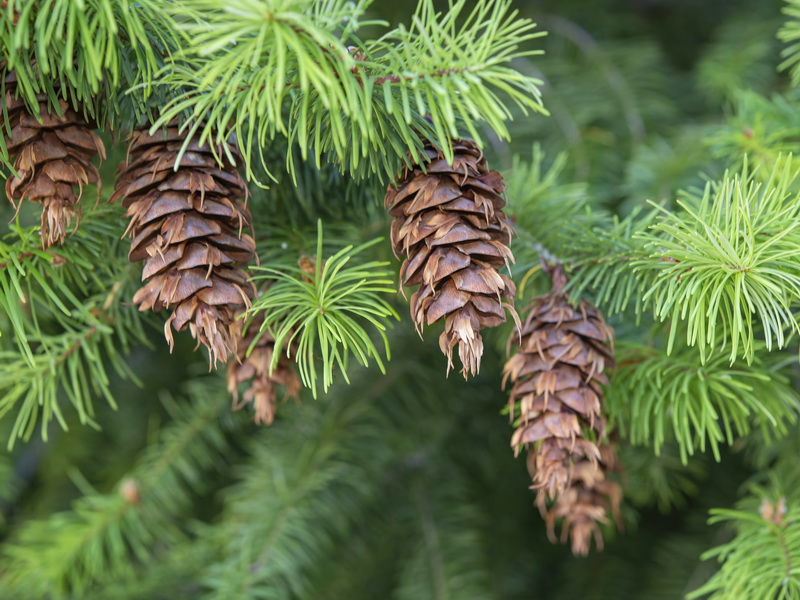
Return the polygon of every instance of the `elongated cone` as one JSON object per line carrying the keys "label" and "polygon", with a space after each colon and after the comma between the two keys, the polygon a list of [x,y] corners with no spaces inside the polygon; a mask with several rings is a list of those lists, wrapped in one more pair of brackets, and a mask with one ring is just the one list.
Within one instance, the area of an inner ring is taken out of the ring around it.
{"label": "elongated cone", "polygon": [[514,260],[508,245],[512,229],[503,211],[505,185],[500,174],[488,168],[483,154],[471,140],[454,140],[454,160],[450,165],[439,150],[429,143],[424,147],[430,162],[405,169],[396,184],[389,187],[384,201],[389,213],[394,218],[391,235],[395,256],[405,256],[400,275],[403,286],[420,286],[411,299],[411,314],[419,332],[425,326],[444,319],[445,328],[440,337],[440,347],[448,359],[448,372],[453,366],[452,353],[457,344],[464,376],[478,373],[483,349],[481,329],[505,323],[507,309],[518,319],[509,302],[515,294],[514,282],[497,271]]}
{"label": "elongated cone", "polygon": [[254,291],[242,267],[255,257],[255,241],[242,231],[250,222],[250,214],[242,200],[247,194],[246,184],[233,165],[220,166],[211,150],[194,142],[189,144],[187,152],[179,159],[178,154],[185,138],[176,126],[150,136],[145,128],[136,131],[129,146],[129,162],[121,165],[111,202],[121,200],[131,221],[126,232],[133,238],[129,257],[131,261],[145,260],[142,277],[146,284],[132,298],[142,311],[172,309],[165,325],[165,336],[172,349],[174,343],[172,330],[181,331],[188,328],[195,339],[209,349],[210,366],[236,352],[243,322],[235,317],[249,305]]}
{"label": "elongated cone", "polygon": [[567,282],[562,266],[549,269],[554,285],[549,293],[534,300],[519,334],[510,337],[509,346],[518,342],[519,350],[508,361],[505,367],[504,385],[510,380],[513,384],[509,400],[511,418],[518,416],[518,426],[512,437],[511,445],[517,453],[522,445],[528,448],[528,469],[533,480],[532,489],[537,491],[536,502],[546,519],[550,539],[556,542],[555,529],[557,522],[563,522],[561,541],[570,540],[574,555],[587,555],[593,538],[599,550],[603,544],[600,524],[608,523],[609,509],[620,525],[619,511],[622,495],[620,486],[606,477],[616,464],[615,450],[610,444],[601,442],[606,436],[606,425],[602,414],[602,384],[607,383],[606,369],[613,366],[613,332],[597,309],[585,301],[573,308],[563,290]]}
{"label": "elongated cone", "polygon": [[[237,357],[229,362],[227,374],[227,388],[233,399],[234,410],[238,410],[249,403],[253,404],[256,423],[269,425],[273,422],[277,407],[277,385],[283,386],[286,391],[286,397],[298,398],[301,387],[299,378],[285,354],[281,356],[271,374],[270,367],[275,351],[275,340],[266,330],[261,334],[248,357],[247,352],[255,340],[264,318],[255,318],[246,328],[242,342],[239,344]],[[249,382],[249,386],[240,399],[239,385]]]}
{"label": "elongated cone", "polygon": [[105,147],[90,124],[63,99],[59,100],[60,115],[50,111],[45,94],[37,95],[40,112],[40,120],[31,114],[17,95],[17,79],[13,71],[5,75],[5,92],[3,103],[8,119],[2,130],[6,147],[16,172],[7,179],[5,187],[6,195],[18,210],[23,200],[42,203],[41,236],[43,248],[63,242],[75,217],[80,221],[80,199],[85,185],[99,183],[99,174],[91,160],[97,155],[105,159]]}
{"label": "elongated cone", "polygon": [[615,468],[616,452],[611,444],[600,444],[600,459],[596,461],[585,459],[578,460],[573,466],[573,473],[569,487],[560,493],[556,501],[546,512],[548,536],[552,542],[556,542],[555,530],[557,522],[562,522],[560,540],[563,544],[569,538],[573,554],[577,556],[586,556],[590,552],[592,538],[598,550],[603,550],[603,540],[600,524],[610,524],[609,511],[613,516],[618,528],[622,528],[620,509],[622,498],[622,490],[619,484],[607,478],[607,474]]}
{"label": "elongated cone", "polygon": [[605,427],[601,414],[602,384],[607,383],[606,368],[613,366],[612,341],[613,332],[606,324],[597,309],[584,301],[576,308],[570,304],[564,291],[566,280],[562,267],[558,266],[552,271],[553,287],[551,292],[534,300],[519,334],[515,332],[509,340],[509,345],[519,343],[519,350],[507,362],[504,369],[504,387],[509,380],[513,384],[509,399],[510,417],[518,416],[519,423],[510,443],[517,453],[522,445],[528,447],[528,468],[533,480],[532,488],[538,491],[540,503],[561,493],[570,485],[574,464],[585,460],[594,465],[600,458],[600,451],[592,439],[603,439]]}

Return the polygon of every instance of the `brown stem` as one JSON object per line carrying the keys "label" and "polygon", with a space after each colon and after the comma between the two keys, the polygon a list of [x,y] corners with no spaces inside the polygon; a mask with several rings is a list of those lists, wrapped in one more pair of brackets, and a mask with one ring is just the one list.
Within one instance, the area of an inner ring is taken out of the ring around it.
{"label": "brown stem", "polygon": [[782,549],[785,563],[785,581],[789,581],[792,575],[792,561],[791,556],[785,537],[783,528],[780,523],[780,519],[783,515],[778,512],[776,512],[775,518],[769,520],[773,523],[775,523],[776,527],[770,527],[771,532],[776,538]]}
{"label": "brown stem", "polygon": [[[406,76],[392,75],[379,77],[374,80],[374,85],[381,85],[386,82],[397,83],[404,81],[410,81],[416,79],[421,79],[434,77],[439,77],[466,72],[467,68],[453,68],[451,69],[441,69],[433,73]],[[291,29],[299,35],[309,36],[307,32],[299,26],[291,25]],[[363,81],[360,73],[358,69],[354,68],[353,72],[359,84],[363,87]],[[322,51],[327,54],[332,56],[331,48],[319,45]],[[356,58],[357,62],[361,62],[363,55],[359,52],[360,57]],[[352,49],[348,47],[348,52]],[[339,58],[344,58],[340,55]]]}
{"label": "brown stem", "polygon": [[452,68],[450,69],[441,69],[433,73],[414,75],[404,77],[395,75],[379,77],[375,79],[373,83],[376,85],[381,85],[386,82],[398,83],[402,81],[408,81],[418,79],[442,77],[447,75],[464,73],[468,69],[464,68]]}
{"label": "brown stem", "polygon": [[[374,86],[379,86],[386,82],[397,83],[404,81],[421,80],[421,79],[443,77],[448,75],[464,73],[469,69],[466,68],[460,68],[456,69],[441,69],[432,73],[414,74],[406,76],[392,75],[378,77],[373,80]],[[354,70],[352,73],[357,82],[363,87],[364,85],[364,79],[359,70]],[[237,87],[237,91],[245,91],[253,87],[245,85]],[[286,88],[290,87],[297,90],[301,85],[297,84],[287,83]],[[264,90],[266,86],[260,85],[257,90]]]}
{"label": "brown stem", "polygon": [[[17,260],[22,260],[33,257],[35,255],[31,252],[24,252],[17,256]],[[8,266],[9,262],[14,262],[12,261],[7,261],[3,262],[0,262],[0,269],[6,269]]]}
{"label": "brown stem", "polygon": [[97,326],[92,326],[87,330],[85,334],[75,340],[65,352],[57,359],[53,365],[55,367],[60,366],[82,346],[92,338],[97,333]]}

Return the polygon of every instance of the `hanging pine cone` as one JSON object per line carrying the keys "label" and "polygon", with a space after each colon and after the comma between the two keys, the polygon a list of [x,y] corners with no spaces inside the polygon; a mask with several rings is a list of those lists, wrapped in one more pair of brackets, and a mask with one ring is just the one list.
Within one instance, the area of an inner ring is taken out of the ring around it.
{"label": "hanging pine cone", "polygon": [[77,216],[76,227],[81,215],[79,202],[85,185],[98,183],[99,173],[91,161],[97,155],[105,159],[105,147],[90,124],[63,99],[59,99],[60,115],[48,109],[47,95],[37,94],[41,123],[28,111],[21,99],[17,98],[17,78],[12,71],[5,76],[5,95],[3,100],[8,119],[3,131],[4,141],[16,172],[7,179],[5,187],[6,195],[18,211],[23,200],[42,203],[41,236],[43,247],[63,243],[73,219]]}
{"label": "hanging pine cone", "polygon": [[[286,390],[286,397],[298,398],[301,387],[300,380],[285,354],[281,356],[274,370],[270,373],[270,367],[275,350],[275,340],[267,331],[263,331],[248,357],[247,353],[259,331],[264,319],[256,317],[247,327],[238,348],[237,357],[229,362],[227,374],[227,388],[233,399],[235,411],[249,403],[253,404],[256,423],[269,425],[273,422],[277,407],[277,394],[276,385],[284,386]],[[243,395],[240,403],[239,385],[250,381],[249,387]]]}
{"label": "hanging pine cone", "polygon": [[405,256],[400,275],[404,286],[421,285],[411,298],[411,314],[418,330],[443,319],[446,327],[440,337],[440,347],[448,358],[448,372],[453,367],[452,352],[457,344],[464,376],[478,373],[483,349],[481,329],[505,323],[507,308],[517,318],[509,302],[515,294],[514,282],[497,271],[514,259],[507,245],[510,241],[511,227],[503,212],[505,185],[500,174],[488,168],[481,150],[470,140],[454,140],[454,161],[449,165],[442,153],[429,142],[424,146],[430,163],[405,169],[396,185],[388,187],[385,203],[394,220],[390,231],[395,256]]}
{"label": "hanging pine cone", "polygon": [[173,345],[172,329],[180,332],[188,327],[193,337],[209,349],[210,364],[236,353],[243,323],[235,317],[249,305],[253,290],[246,274],[241,268],[255,257],[255,241],[242,231],[250,222],[250,215],[244,203],[238,201],[247,196],[246,184],[232,165],[220,166],[211,150],[192,141],[175,168],[179,150],[185,139],[176,126],[150,136],[145,128],[135,131],[129,149],[129,162],[121,165],[112,202],[121,199],[130,220],[127,232],[133,239],[129,257],[131,261],[145,260],[142,277],[148,283],[135,294],[133,301],[143,310],[171,308],[172,312],[165,324],[165,336],[172,349]]}
{"label": "hanging pine cone", "polygon": [[576,309],[570,304],[564,290],[567,281],[562,267],[558,265],[549,271],[554,285],[549,293],[534,300],[523,325],[509,340],[509,346],[519,344],[519,351],[509,359],[504,369],[504,384],[510,380],[513,384],[509,400],[511,418],[518,417],[518,425],[510,443],[517,453],[522,445],[528,448],[527,466],[537,493],[536,503],[546,518],[549,538],[556,542],[555,527],[557,521],[563,521],[562,542],[570,537],[573,554],[588,555],[593,536],[600,550],[603,542],[599,525],[607,523],[609,509],[618,523],[622,491],[618,484],[605,478],[616,466],[615,450],[609,444],[596,442],[606,437],[606,425],[601,413],[603,391],[601,385],[608,382],[605,370],[613,365],[613,332],[596,308],[583,300]]}
{"label": "hanging pine cone", "polygon": [[622,490],[619,484],[606,478],[607,474],[615,469],[616,461],[616,452],[611,444],[601,444],[599,448],[600,460],[579,459],[572,467],[572,477],[568,488],[560,493],[556,501],[546,512],[548,536],[554,544],[557,540],[555,533],[556,521],[562,521],[560,542],[565,543],[569,537],[572,553],[577,556],[586,556],[590,551],[592,537],[598,550],[603,550],[603,540],[600,524],[609,524],[608,512],[611,512],[617,525],[621,529],[620,507],[622,499]]}
{"label": "hanging pine cone", "polygon": [[536,299],[528,310],[528,316],[519,333],[513,333],[508,345],[519,343],[519,351],[509,359],[504,369],[504,386],[509,379],[513,384],[509,399],[510,417],[518,416],[519,424],[510,442],[517,453],[522,445],[528,446],[528,468],[533,480],[532,488],[538,490],[541,502],[546,498],[553,498],[567,488],[573,475],[573,465],[585,460],[594,465],[600,458],[600,451],[592,439],[603,439],[605,428],[601,413],[602,385],[608,382],[604,369],[614,365],[611,346],[613,333],[595,307],[583,301],[577,308],[571,306],[564,291],[566,280],[562,267],[558,266],[552,271],[553,287],[550,293]]}

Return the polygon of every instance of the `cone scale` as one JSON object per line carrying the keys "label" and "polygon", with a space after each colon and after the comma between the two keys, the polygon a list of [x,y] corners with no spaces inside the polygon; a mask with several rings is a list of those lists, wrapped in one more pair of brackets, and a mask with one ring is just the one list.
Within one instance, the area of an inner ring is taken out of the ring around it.
{"label": "cone scale", "polygon": [[[616,468],[616,452],[611,444],[600,444],[599,449],[600,459],[595,461],[585,459],[580,459],[572,465],[572,474],[568,487],[560,493],[556,501],[547,509],[541,508],[546,520],[548,537],[554,544],[557,540],[564,544],[569,540],[572,552],[577,556],[587,556],[590,551],[593,539],[596,549],[603,550],[604,542],[600,526],[611,524],[610,512],[618,528],[622,528],[620,510],[622,499],[622,489],[618,483],[607,478],[607,474]],[[558,539],[555,532],[558,522],[561,522],[561,535]]]}
{"label": "cone scale", "polygon": [[[286,390],[286,397],[298,398],[301,387],[300,379],[285,354],[280,357],[276,366],[270,374],[270,368],[275,350],[275,340],[268,331],[264,331],[258,336],[263,319],[257,317],[246,326],[243,338],[239,344],[236,358],[229,362],[227,373],[227,388],[233,399],[233,409],[237,410],[248,404],[252,404],[254,411],[254,419],[257,424],[271,425],[274,420],[277,408],[277,394],[276,385],[282,385]],[[245,383],[248,387],[240,397],[239,386]]]}

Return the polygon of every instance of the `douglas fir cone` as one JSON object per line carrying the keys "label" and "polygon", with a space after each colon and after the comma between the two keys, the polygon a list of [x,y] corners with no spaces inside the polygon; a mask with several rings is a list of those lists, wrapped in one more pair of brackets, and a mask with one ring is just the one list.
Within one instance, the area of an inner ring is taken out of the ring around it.
{"label": "douglas fir cone", "polygon": [[236,318],[249,304],[254,290],[242,268],[255,257],[255,241],[242,230],[250,224],[250,214],[241,199],[247,196],[246,184],[233,165],[220,166],[211,150],[192,141],[175,170],[178,153],[186,137],[174,126],[150,136],[145,128],[135,132],[129,148],[129,162],[121,166],[112,202],[121,199],[130,221],[127,231],[133,239],[129,257],[131,261],[146,260],[141,278],[147,282],[132,299],[142,310],[171,308],[172,312],[165,325],[165,335],[172,348],[173,342],[172,328],[179,331],[189,328],[192,336],[209,349],[210,361],[225,361],[236,352],[241,335],[242,320]]}
{"label": "douglas fir cone", "polygon": [[[613,366],[613,332],[596,308],[584,301],[575,309],[570,303],[564,290],[567,281],[561,265],[551,270],[553,286],[549,293],[534,300],[520,331],[512,334],[508,344],[519,344],[519,350],[508,361],[504,369],[505,381],[512,381],[509,405],[511,419],[518,418],[518,426],[510,442],[516,453],[523,444],[528,448],[528,469],[533,479],[532,489],[537,490],[537,504],[546,514],[551,533],[556,518],[564,518],[564,533],[571,534],[573,553],[587,553],[592,532],[599,538],[596,522],[606,522],[605,499],[614,498],[613,507],[618,506],[618,488],[610,489],[617,484],[605,481],[603,470],[614,466],[610,449],[604,459],[598,442],[606,436],[605,421],[601,415],[603,391],[601,385],[609,382],[605,370]],[[545,508],[550,500],[557,501],[549,511]]]}
{"label": "douglas fir cone", "polygon": [[3,128],[4,141],[17,175],[11,174],[6,181],[5,192],[10,201],[18,203],[25,200],[42,203],[41,238],[44,247],[63,243],[74,217],[80,220],[80,199],[84,186],[99,182],[98,170],[91,162],[96,155],[105,158],[104,144],[93,130],[93,126],[63,99],[58,100],[61,115],[48,107],[47,96],[41,93],[36,96],[40,114],[39,119],[28,111],[22,99],[17,97],[17,80],[13,71],[5,76],[5,93],[3,105],[8,117],[8,129]]}
{"label": "douglas fir cone", "polygon": [[488,168],[482,152],[471,140],[453,140],[454,160],[449,165],[442,152],[429,143],[424,147],[430,162],[405,169],[396,185],[389,186],[384,203],[393,219],[391,235],[395,256],[405,256],[400,275],[403,286],[420,286],[411,299],[411,314],[418,330],[444,318],[445,328],[440,337],[440,347],[448,358],[448,371],[453,367],[452,352],[457,344],[464,377],[478,373],[483,352],[481,329],[505,323],[507,308],[516,317],[510,302],[515,293],[514,282],[497,271],[514,259],[508,245],[512,229],[503,211],[505,185],[500,174]]}

